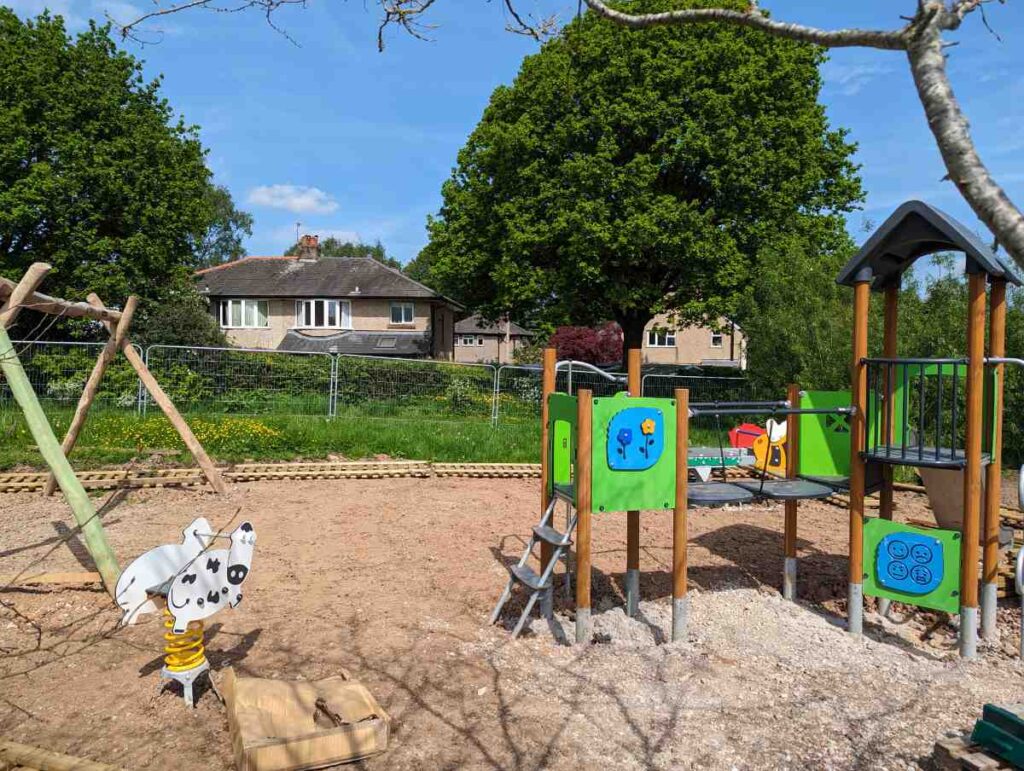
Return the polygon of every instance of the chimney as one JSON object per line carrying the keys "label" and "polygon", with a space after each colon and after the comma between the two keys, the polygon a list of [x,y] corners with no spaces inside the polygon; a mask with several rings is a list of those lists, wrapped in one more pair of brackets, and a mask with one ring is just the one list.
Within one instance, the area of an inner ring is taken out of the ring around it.
{"label": "chimney", "polygon": [[301,260],[316,260],[320,258],[319,237],[316,235],[305,234],[299,239],[298,258]]}

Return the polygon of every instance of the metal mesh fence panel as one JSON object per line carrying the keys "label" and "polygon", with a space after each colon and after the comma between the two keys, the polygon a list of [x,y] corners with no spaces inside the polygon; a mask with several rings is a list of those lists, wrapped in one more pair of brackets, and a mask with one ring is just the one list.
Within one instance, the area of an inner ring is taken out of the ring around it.
{"label": "metal mesh fence panel", "polygon": [[[33,341],[12,341],[20,361],[44,409],[49,410],[74,409],[104,343]],[[135,410],[138,404],[140,383],[134,370],[123,355],[118,355],[110,362],[102,379],[93,408]],[[14,409],[13,398],[5,379],[0,378],[0,409],[7,410]],[[134,346],[141,356],[142,352],[138,346]]]}
{"label": "metal mesh fence panel", "polygon": [[336,373],[334,395],[334,413],[339,417],[362,417],[419,420],[439,420],[488,421],[492,418],[496,371],[493,366],[421,360],[339,355],[336,360]]}
{"label": "metal mesh fence panel", "polygon": [[147,366],[181,412],[209,412],[229,414],[328,415],[331,405],[333,361],[329,354],[217,348],[203,348],[153,345],[146,350]]}
{"label": "metal mesh fence panel", "polygon": [[[538,366],[514,366],[509,365],[498,368],[495,407],[495,419],[496,423],[509,422],[539,421],[541,412],[542,369]],[[563,362],[556,373],[556,390],[574,395],[581,389],[590,389],[595,397],[608,396],[627,389],[626,376],[619,373],[598,373],[587,369],[571,368]]]}

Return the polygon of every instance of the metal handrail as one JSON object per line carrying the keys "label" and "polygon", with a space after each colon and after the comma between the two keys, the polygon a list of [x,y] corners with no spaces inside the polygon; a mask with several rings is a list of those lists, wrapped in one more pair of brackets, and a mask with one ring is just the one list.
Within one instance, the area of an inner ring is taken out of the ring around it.
{"label": "metal handrail", "polygon": [[690,417],[709,415],[751,415],[755,414],[790,415],[855,414],[855,407],[821,408],[796,408],[786,407],[774,409],[747,409],[739,408],[717,409],[690,409]]}
{"label": "metal handrail", "polygon": [[621,383],[627,381],[627,377],[620,375],[617,376],[607,372],[592,364],[585,362],[574,360],[561,360],[556,363],[556,373],[559,368],[567,367],[570,371],[574,368],[579,368],[600,376],[611,382]]}
{"label": "metal handrail", "polygon": [[970,359],[964,358],[909,358],[887,357],[865,357],[860,360],[862,364],[912,364],[916,365],[925,364],[968,364]]}

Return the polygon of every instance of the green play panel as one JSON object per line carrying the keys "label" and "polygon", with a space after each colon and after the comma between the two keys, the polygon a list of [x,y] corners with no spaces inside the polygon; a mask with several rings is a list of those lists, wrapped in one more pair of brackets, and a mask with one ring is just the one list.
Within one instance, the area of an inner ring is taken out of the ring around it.
{"label": "green play panel", "polygon": [[676,423],[675,400],[662,398],[632,398],[623,392],[612,397],[602,397],[593,399],[592,508],[595,513],[637,510],[664,510],[673,508],[675,499]]}
{"label": "green play panel", "polygon": [[916,527],[876,517],[865,517],[864,522],[863,549],[864,594],[955,614],[960,610],[960,577],[961,535],[959,531]]}

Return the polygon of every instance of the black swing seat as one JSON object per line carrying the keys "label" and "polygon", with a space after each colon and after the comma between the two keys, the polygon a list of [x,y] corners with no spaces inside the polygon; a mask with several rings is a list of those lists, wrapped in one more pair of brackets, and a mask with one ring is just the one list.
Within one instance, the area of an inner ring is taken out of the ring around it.
{"label": "black swing seat", "polygon": [[692,483],[687,486],[687,495],[688,503],[699,506],[718,506],[750,502],[754,497],[752,493],[734,484],[718,482],[709,482],[705,483]]}
{"label": "black swing seat", "polygon": [[775,500],[787,500],[820,499],[828,497],[835,492],[831,487],[802,479],[767,479],[763,481],[759,479],[744,479],[733,482],[736,486],[748,491],[755,496]]}

